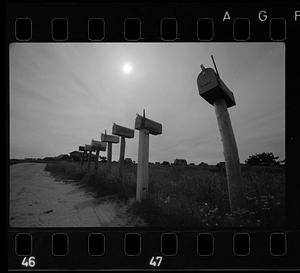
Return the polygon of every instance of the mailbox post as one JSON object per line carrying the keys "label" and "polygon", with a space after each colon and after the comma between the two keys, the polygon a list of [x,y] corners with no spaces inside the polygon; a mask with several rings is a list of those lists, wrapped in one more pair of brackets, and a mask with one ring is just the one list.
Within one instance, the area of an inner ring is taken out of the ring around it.
{"label": "mailbox post", "polygon": [[139,202],[146,198],[148,193],[149,168],[148,166],[149,158],[149,134],[158,135],[162,133],[162,125],[145,117],[145,109],[143,112],[143,116],[137,115],[135,122],[135,129],[139,130],[138,158],[137,175],[136,198],[137,201]]}
{"label": "mailbox post", "polygon": [[88,161],[87,163],[87,167],[89,171],[90,167],[90,163],[91,159],[92,149],[91,145],[86,144],[85,147],[86,153],[87,151],[88,155],[87,161]]}
{"label": "mailbox post", "polygon": [[215,65],[216,72],[211,68],[205,68],[202,64],[201,66],[202,70],[197,78],[197,82],[200,96],[204,98],[208,102],[214,106],[222,142],[225,161],[226,172],[231,212],[232,211],[244,207],[245,202],[243,185],[240,167],[240,164],[237,146],[232,127],[229,114],[227,108],[236,105],[233,94],[220,78],[216,67]]}
{"label": "mailbox post", "polygon": [[96,172],[98,168],[98,164],[99,156],[100,151],[106,151],[106,144],[105,142],[97,141],[92,139],[91,142],[91,146],[96,152],[96,154],[94,160],[94,169]]}
{"label": "mailbox post", "polygon": [[133,138],[134,136],[134,130],[129,128],[118,125],[114,123],[112,129],[112,134],[115,135],[120,136],[121,138],[120,152],[119,165],[119,176],[123,182],[123,171],[125,152],[125,138]]}
{"label": "mailbox post", "polygon": [[111,170],[112,152],[112,144],[115,143],[119,143],[119,138],[118,136],[110,135],[106,135],[106,129],[104,135],[102,132],[101,137],[101,141],[103,142],[107,142],[108,147],[107,152],[107,171],[109,171]]}
{"label": "mailbox post", "polygon": [[85,152],[85,146],[79,146],[79,151],[80,151],[84,152],[82,154],[81,160],[81,164],[80,165],[82,169],[85,155],[86,150]]}

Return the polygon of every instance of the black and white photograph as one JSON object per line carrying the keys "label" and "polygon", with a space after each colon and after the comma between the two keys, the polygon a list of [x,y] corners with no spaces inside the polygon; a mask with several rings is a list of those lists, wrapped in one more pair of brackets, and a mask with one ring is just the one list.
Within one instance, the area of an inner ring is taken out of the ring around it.
{"label": "black and white photograph", "polygon": [[9,51],[9,226],[17,228],[84,227],[219,228],[252,228],[282,227],[285,223],[285,189],[286,183],[285,156],[285,44],[279,42],[257,43],[108,43],[10,43]]}

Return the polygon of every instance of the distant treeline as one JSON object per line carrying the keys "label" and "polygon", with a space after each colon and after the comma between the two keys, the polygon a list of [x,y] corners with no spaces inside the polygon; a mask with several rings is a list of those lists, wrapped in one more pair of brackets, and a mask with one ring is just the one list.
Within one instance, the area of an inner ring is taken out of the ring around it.
{"label": "distant treeline", "polygon": [[[278,157],[273,155],[273,153],[267,153],[263,152],[263,153],[252,155],[247,158],[244,163],[240,163],[241,167],[246,166],[285,166],[285,160],[278,161]],[[61,160],[70,161],[80,161],[83,154],[77,151],[75,151],[70,153],[70,155],[66,154],[62,154],[58,156],[54,157],[34,158],[14,159],[10,159],[10,165],[27,162],[40,162],[63,161]],[[215,165],[210,165],[204,162],[198,164],[192,163],[187,164],[187,160],[183,159],[175,159],[173,163],[168,162],[170,161],[154,162],[149,162],[150,165],[178,166],[189,166],[212,167],[216,167],[220,169],[225,169],[225,162],[219,162]],[[133,165],[137,163],[130,158],[125,158],[125,164]],[[106,156],[100,158],[100,162],[106,162]],[[117,161],[113,161],[113,163],[117,163]],[[87,157],[84,159],[87,160]],[[91,159],[94,161],[94,158]]]}
{"label": "distant treeline", "polygon": [[23,159],[10,159],[10,165],[12,165],[20,163],[32,162],[45,163],[55,160],[53,159],[49,159],[33,158],[27,158]]}

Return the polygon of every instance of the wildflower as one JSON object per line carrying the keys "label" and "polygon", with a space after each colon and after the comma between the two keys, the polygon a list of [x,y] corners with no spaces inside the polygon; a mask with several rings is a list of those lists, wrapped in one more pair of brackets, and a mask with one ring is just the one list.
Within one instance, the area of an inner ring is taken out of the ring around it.
{"label": "wildflower", "polygon": [[170,196],[167,196],[164,202],[165,203],[169,203],[170,201]]}

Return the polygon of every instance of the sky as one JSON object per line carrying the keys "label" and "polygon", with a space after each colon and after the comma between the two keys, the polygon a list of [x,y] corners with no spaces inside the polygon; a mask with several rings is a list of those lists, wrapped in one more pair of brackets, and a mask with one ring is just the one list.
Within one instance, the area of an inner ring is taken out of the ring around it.
{"label": "sky", "polygon": [[[79,145],[90,144],[91,139],[100,140],[100,135],[106,129],[110,135],[113,123],[134,129],[134,124],[137,113],[141,114],[145,108],[146,117],[162,124],[162,135],[150,135],[149,150],[149,162],[166,161],[172,162],[178,157],[197,164],[203,162],[214,164],[224,160],[223,150],[214,107],[200,97],[197,85],[197,77],[201,70],[200,66],[213,67],[210,56],[213,55],[221,78],[234,94],[236,105],[228,109],[239,152],[240,161],[244,162],[250,155],[263,152],[272,152],[281,160],[285,159],[285,45],[281,43],[12,43],[9,48],[10,60],[10,158],[18,158],[55,156],[77,150]],[[125,156],[137,161],[139,131],[135,130],[135,138],[126,140]],[[113,160],[118,160],[119,156],[120,144],[113,144]],[[123,72],[126,64],[132,69],[129,73]],[[105,156],[107,152],[100,152],[100,156]]]}

